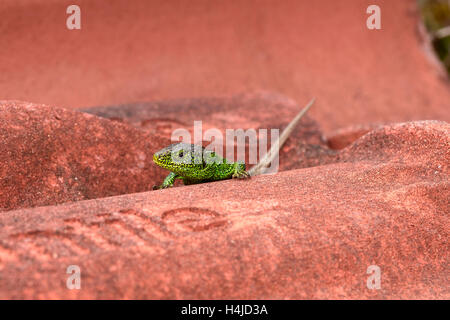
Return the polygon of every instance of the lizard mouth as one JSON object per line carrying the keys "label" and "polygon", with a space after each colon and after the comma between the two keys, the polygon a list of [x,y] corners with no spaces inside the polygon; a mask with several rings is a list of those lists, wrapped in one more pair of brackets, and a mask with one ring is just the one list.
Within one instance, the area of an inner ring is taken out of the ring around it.
{"label": "lizard mouth", "polygon": [[153,162],[157,165],[161,167],[165,167],[165,164],[164,163],[160,161],[159,157],[155,154],[153,156]]}
{"label": "lizard mouth", "polygon": [[156,154],[154,154],[153,157],[153,162],[160,167],[170,170],[174,169],[174,167],[172,166],[170,161],[164,161],[164,157],[160,157]]}

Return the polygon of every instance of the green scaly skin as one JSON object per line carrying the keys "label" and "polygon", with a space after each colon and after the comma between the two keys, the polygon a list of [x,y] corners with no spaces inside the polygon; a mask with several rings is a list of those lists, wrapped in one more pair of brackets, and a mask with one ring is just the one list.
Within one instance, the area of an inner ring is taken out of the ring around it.
{"label": "green scaly skin", "polygon": [[176,179],[182,179],[185,185],[216,181],[234,178],[249,178],[250,176],[246,170],[245,164],[237,162],[230,162],[211,151],[206,151],[203,147],[196,145],[184,143],[176,143],[160,150],[153,155],[153,160],[156,165],[171,171],[160,186],[156,186],[155,189],[162,189],[172,187]]}

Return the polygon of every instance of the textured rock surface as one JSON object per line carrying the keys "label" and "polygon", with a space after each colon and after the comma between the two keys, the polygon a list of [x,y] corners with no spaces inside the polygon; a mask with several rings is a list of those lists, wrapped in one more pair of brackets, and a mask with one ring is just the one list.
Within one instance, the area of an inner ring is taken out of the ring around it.
{"label": "textured rock surface", "polygon": [[[337,163],[256,177],[246,181],[226,181],[80,202],[58,206],[4,212],[0,216],[0,298],[238,298],[242,299],[355,298],[416,298],[449,299],[448,278],[448,256],[449,222],[448,218],[450,141],[448,123],[434,121],[388,125],[371,132],[337,154]],[[68,290],[66,268],[74,264],[81,267],[81,290]],[[369,290],[366,285],[369,265],[378,265],[381,269],[381,290]]]}
{"label": "textured rock surface", "polygon": [[82,30],[66,29],[66,8],[74,2],[70,0],[1,0],[0,35],[0,98],[38,102],[74,108],[80,107],[187,97],[229,95],[261,89],[280,92],[300,102],[317,96],[317,107],[311,113],[326,132],[355,124],[433,119],[450,121],[448,81],[441,79],[424,52],[417,28],[419,20],[415,0],[376,0],[382,11],[382,30],[369,30],[366,26],[366,8],[375,2],[368,0],[337,1],[333,0],[309,1],[290,0],[276,1],[221,1],[199,0],[171,2],[164,0],[115,0],[107,5],[101,0],[79,0],[82,17]]}
{"label": "textured rock surface", "polygon": [[359,125],[342,128],[334,131],[327,134],[323,138],[327,143],[328,147],[332,149],[342,149],[346,147],[365,134],[381,126],[381,124],[372,124],[368,125]]}
{"label": "textured rock surface", "polygon": [[83,200],[122,194],[151,190],[153,185],[159,183],[164,176],[164,171],[152,164],[152,154],[168,143],[167,139],[150,135],[125,125],[78,112],[64,109],[16,101],[0,101],[0,210],[58,204],[63,202]]}

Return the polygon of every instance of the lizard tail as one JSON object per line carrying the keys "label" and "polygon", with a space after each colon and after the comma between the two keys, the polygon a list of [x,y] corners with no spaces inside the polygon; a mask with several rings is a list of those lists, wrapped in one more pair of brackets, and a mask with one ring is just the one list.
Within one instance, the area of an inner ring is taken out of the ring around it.
{"label": "lizard tail", "polygon": [[248,172],[251,176],[259,175],[264,173],[267,167],[272,161],[275,157],[287,139],[300,120],[313,104],[316,98],[313,98],[295,117],[282,132],[278,140],[272,145],[270,149],[265,155],[262,159],[260,159],[259,163],[252,167]]}

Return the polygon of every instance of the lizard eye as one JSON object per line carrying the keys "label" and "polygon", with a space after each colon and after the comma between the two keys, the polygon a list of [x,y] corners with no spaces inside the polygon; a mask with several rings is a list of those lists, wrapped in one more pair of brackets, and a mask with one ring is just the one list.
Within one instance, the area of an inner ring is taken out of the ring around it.
{"label": "lizard eye", "polygon": [[184,154],[182,149],[179,153],[179,156],[182,157],[183,157]]}

